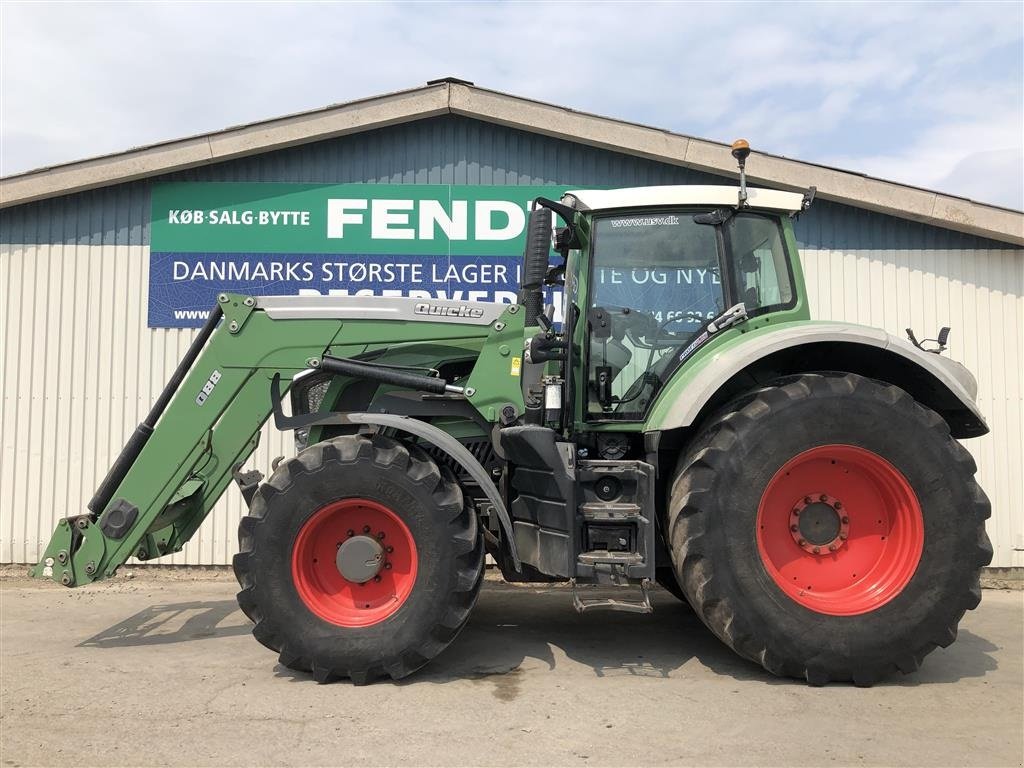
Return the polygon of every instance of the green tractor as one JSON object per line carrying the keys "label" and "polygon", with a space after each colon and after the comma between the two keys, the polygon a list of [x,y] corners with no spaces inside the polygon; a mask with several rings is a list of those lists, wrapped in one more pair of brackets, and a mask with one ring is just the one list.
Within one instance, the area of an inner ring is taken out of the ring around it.
{"label": "green tractor", "polygon": [[[960,618],[980,601],[979,573],[993,553],[983,527],[991,506],[974,478],[976,464],[957,440],[987,433],[968,370],[941,356],[948,328],[928,347],[868,327],[811,320],[792,224],[814,195],[747,187],[742,169],[750,148],[737,141],[741,186],[686,186],[568,192],[558,201],[537,199],[530,214],[517,304],[399,298],[222,295],[147,418],[131,437],[84,513],[62,519],[33,575],[76,587],[110,576],[132,556],[144,561],[181,550],[230,483],[236,483],[249,508],[239,525],[238,600],[258,639],[288,667],[311,672],[316,681],[403,678],[426,664],[456,638],[475,604],[489,553],[508,582],[569,582],[575,608],[651,611],[649,591],[656,582],[689,604],[709,629],[737,653],[780,676],[868,685],[896,670],[911,673],[932,649],[953,642]],[[242,469],[270,416],[281,430],[294,430],[299,451],[267,476]],[[559,287],[561,307],[546,303]]]}

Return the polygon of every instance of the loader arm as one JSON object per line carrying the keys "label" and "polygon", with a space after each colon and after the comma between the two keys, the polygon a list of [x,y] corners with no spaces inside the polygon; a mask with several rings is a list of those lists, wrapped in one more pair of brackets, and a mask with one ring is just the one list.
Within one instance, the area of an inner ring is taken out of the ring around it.
{"label": "loader arm", "polygon": [[[87,512],[62,518],[40,562],[31,570],[31,576],[51,579],[66,586],[76,586],[110,576],[132,556],[146,560],[182,550],[258,444],[261,428],[272,412],[271,383],[276,376],[288,383],[299,372],[317,367],[325,357],[345,358],[415,340],[455,345],[489,336],[491,324],[505,308],[489,304],[475,307],[471,317],[417,317],[411,300],[375,301],[375,309],[389,308],[390,316],[381,317],[346,298],[314,304],[297,300],[262,299],[222,293],[208,320],[144,422],[136,430],[92,499]],[[463,302],[434,301],[432,305],[467,305]]]}

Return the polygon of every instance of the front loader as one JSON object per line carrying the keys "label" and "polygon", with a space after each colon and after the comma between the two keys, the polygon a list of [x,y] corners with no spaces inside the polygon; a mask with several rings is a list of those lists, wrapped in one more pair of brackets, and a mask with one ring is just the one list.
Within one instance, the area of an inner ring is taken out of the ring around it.
{"label": "front loader", "polygon": [[[160,398],[126,445],[83,514],[63,518],[33,575],[76,587],[110,576],[132,556],[145,561],[182,549],[231,482],[250,508],[239,524],[238,600],[258,639],[291,668],[310,671],[316,680],[402,678],[423,666],[456,638],[476,601],[488,552],[509,582],[569,582],[575,609],[652,610],[648,592],[656,582],[683,599],[731,649],[777,675],[867,685],[895,671],[912,672],[930,650],[953,642],[960,617],[980,601],[978,576],[992,556],[984,528],[990,505],[974,478],[975,464],[958,440],[987,433],[970,372],[931,349],[860,325],[811,321],[791,222],[814,196],[746,187],[743,165],[750,148],[737,141],[741,187],[688,186],[566,192],[560,201],[537,199],[530,215],[517,304],[368,297],[255,297],[223,293]],[[242,468],[270,417],[279,429],[295,431],[297,456],[277,464],[269,477]],[[561,323],[545,299],[561,288]],[[577,585],[618,587],[601,599]]]}

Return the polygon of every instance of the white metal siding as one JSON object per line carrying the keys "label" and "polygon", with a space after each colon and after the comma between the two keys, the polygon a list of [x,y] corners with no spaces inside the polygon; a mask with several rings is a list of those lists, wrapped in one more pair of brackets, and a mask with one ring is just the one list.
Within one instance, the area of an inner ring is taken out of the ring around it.
{"label": "white metal siding", "polygon": [[[55,244],[0,246],[0,342],[0,386],[3,392],[0,465],[0,562],[29,563],[37,561],[59,517],[80,513],[126,438],[144,416],[197,331],[146,328],[148,246]],[[979,463],[982,484],[993,502],[993,517],[988,527],[995,549],[994,566],[1024,565],[1024,479],[1024,410],[1021,405],[1024,374],[1024,261],[1019,250],[830,250],[818,248],[802,251],[813,317],[851,320],[901,334],[906,327],[931,334],[944,324],[953,328],[948,355],[965,363],[979,379],[979,402],[993,430],[989,436],[965,442]],[[181,564],[228,564],[236,547],[236,526],[244,507],[239,493],[231,488],[183,552],[160,561]],[[248,464],[268,473],[273,457],[292,454],[291,436],[265,427],[260,446]]]}

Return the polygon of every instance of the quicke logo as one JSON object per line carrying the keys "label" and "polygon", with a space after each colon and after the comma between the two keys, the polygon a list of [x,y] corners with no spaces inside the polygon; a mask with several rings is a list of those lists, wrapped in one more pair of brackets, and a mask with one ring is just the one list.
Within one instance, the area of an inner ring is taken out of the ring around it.
{"label": "quicke logo", "polygon": [[466,305],[450,306],[431,304],[424,302],[416,304],[414,308],[414,314],[446,317],[461,318],[481,318],[483,315],[483,309],[470,307]]}

